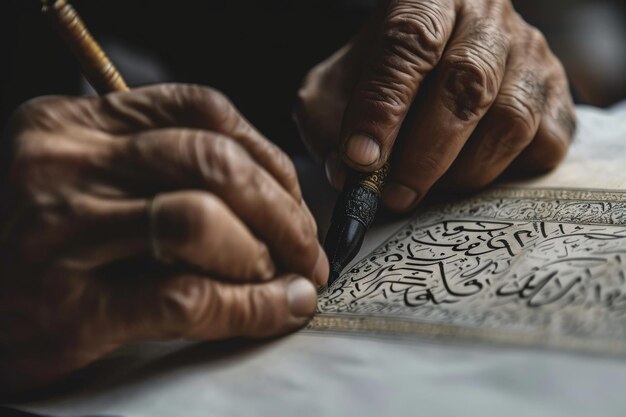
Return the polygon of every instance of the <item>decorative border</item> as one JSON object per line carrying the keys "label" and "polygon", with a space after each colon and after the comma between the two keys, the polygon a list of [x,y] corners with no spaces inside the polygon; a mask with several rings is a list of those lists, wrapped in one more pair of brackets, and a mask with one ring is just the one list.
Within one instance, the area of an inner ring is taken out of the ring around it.
{"label": "decorative border", "polygon": [[626,191],[610,190],[565,189],[549,188],[535,188],[499,187],[491,189],[479,194],[475,197],[490,198],[516,198],[560,200],[593,201],[597,201],[626,202]]}
{"label": "decorative border", "polygon": [[556,348],[579,352],[583,352],[621,356],[626,356],[626,340],[612,339],[579,338],[553,334],[548,332],[518,333],[508,332],[501,329],[478,328],[457,326],[413,320],[386,318],[377,318],[369,316],[323,314],[315,317],[302,331],[316,333],[322,331],[343,334],[357,334],[369,336],[388,336],[413,337],[418,336],[422,338],[443,340],[460,339],[469,342],[485,342],[505,346]]}

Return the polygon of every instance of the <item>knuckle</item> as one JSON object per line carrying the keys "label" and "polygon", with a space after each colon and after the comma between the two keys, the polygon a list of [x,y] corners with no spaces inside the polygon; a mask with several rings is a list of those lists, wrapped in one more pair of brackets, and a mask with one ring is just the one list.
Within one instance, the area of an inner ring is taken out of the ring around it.
{"label": "knuckle", "polygon": [[211,88],[201,87],[195,87],[199,90],[197,94],[201,97],[202,101],[206,103],[206,108],[210,113],[210,117],[216,127],[222,131],[229,132],[234,131],[240,126],[241,118],[239,117],[235,107],[228,97],[219,91]]}
{"label": "knuckle", "polygon": [[253,165],[249,156],[242,146],[229,138],[219,135],[213,135],[209,137],[205,134],[201,132],[197,132],[197,134],[191,135],[189,141],[187,148],[194,165],[200,175],[203,182],[214,185],[220,188],[229,187],[237,189],[245,186],[253,178]]}
{"label": "knuckle", "polygon": [[473,57],[449,57],[445,65],[447,71],[444,80],[444,105],[458,118],[464,121],[472,120],[480,117],[492,103],[495,98],[497,91],[497,87],[496,83],[490,76],[483,63],[479,62]]}
{"label": "knuckle", "polygon": [[21,196],[21,208],[23,220],[19,226],[19,231],[16,238],[16,248],[23,259],[39,260],[53,257],[59,246],[64,244],[59,240],[59,236],[73,235],[78,230],[83,230],[87,228],[93,217],[93,213],[97,213],[99,202],[81,193],[66,195],[62,194],[26,193]]}
{"label": "knuckle", "polygon": [[416,72],[433,68],[439,60],[443,51],[447,39],[446,27],[439,9],[432,3],[424,3],[420,5],[412,4],[406,4],[402,1],[397,1],[384,24],[382,35],[383,48],[387,48],[391,55],[397,57],[406,62],[406,68],[412,70],[406,72]]}
{"label": "knuckle", "polygon": [[43,96],[31,99],[20,105],[11,116],[7,124],[9,131],[22,130],[28,129],[34,127],[46,127],[54,124],[58,119],[59,115],[58,106],[60,99],[54,96]]}
{"label": "knuckle", "polygon": [[228,97],[218,90],[210,87],[203,86],[192,84],[171,84],[172,91],[171,96],[180,103],[179,108],[186,109],[196,109],[190,117],[202,120],[192,120],[194,125],[205,126],[208,124],[221,131],[230,131],[235,129],[239,124],[239,119],[238,114],[233,104]]}
{"label": "knuckle", "polygon": [[236,190],[245,189],[251,185],[256,184],[260,181],[260,177],[254,164],[244,149],[236,143],[232,141],[222,141],[219,150],[216,155],[216,166],[219,171],[219,182],[224,185]]}
{"label": "knuckle", "polygon": [[275,286],[265,286],[252,289],[242,290],[232,293],[232,299],[229,305],[232,306],[229,312],[228,322],[231,324],[231,333],[238,336],[248,335],[254,333],[270,334],[274,332],[277,326],[280,322],[276,300],[278,295],[275,290]]}
{"label": "knuckle", "polygon": [[396,73],[388,68],[384,68],[377,72],[376,76],[369,78],[363,82],[357,93],[358,102],[365,105],[364,119],[375,119],[384,126],[391,126],[395,125],[400,121],[412,99],[414,93],[412,87],[404,83],[399,81]]}
{"label": "knuckle", "polygon": [[547,67],[555,62],[559,61],[553,54],[546,38],[542,31],[524,22],[523,27],[520,31],[520,38],[518,41],[517,49],[516,53],[527,55],[530,61],[539,64],[542,68]]}
{"label": "knuckle", "polygon": [[497,95],[508,55],[509,45],[508,39],[497,31],[492,25],[486,24],[476,28],[462,41],[453,46],[443,59],[444,77],[445,104],[456,116],[463,120],[469,120],[479,116],[492,104]]}
{"label": "knuckle", "polygon": [[194,103],[200,103],[208,105],[213,108],[218,108],[229,105],[230,103],[226,97],[218,90],[211,87],[192,84],[169,83],[158,86],[162,91],[164,95],[172,97],[174,100],[178,100],[181,104],[188,101]]}
{"label": "knuckle", "polygon": [[216,294],[210,281],[193,276],[185,276],[178,278],[159,292],[158,306],[161,322],[170,323],[172,332],[176,335],[182,333],[193,334],[202,323],[211,322],[217,318],[221,309],[221,300]]}
{"label": "knuckle", "polygon": [[542,31],[535,27],[527,24],[527,38],[530,44],[540,48],[548,48],[548,42],[545,36]]}
{"label": "knuckle", "polygon": [[259,316],[259,303],[253,291],[248,291],[242,290],[229,293],[230,301],[227,303],[230,307],[226,313],[231,332],[238,335],[244,334],[255,327],[255,325]]}

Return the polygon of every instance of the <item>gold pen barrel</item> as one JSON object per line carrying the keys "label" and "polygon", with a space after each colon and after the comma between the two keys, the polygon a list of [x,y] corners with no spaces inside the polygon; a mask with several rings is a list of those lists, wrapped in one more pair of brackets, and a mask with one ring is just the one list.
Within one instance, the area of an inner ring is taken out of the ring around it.
{"label": "gold pen barrel", "polygon": [[129,88],[117,70],[92,36],[76,11],[66,0],[43,0],[42,11],[49,16],[57,31],[66,42],[81,65],[83,74],[96,91],[101,95],[116,91],[127,91]]}

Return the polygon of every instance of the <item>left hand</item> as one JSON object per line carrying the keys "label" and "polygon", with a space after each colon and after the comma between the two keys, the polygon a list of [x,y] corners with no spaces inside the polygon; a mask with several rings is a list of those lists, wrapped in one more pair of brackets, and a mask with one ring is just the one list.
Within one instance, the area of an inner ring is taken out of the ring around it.
{"label": "left hand", "polygon": [[220,92],[197,85],[162,84],[98,97],[40,97],[23,104],[12,117],[0,146],[0,154],[9,157],[5,176],[0,174],[0,395],[42,387],[128,343],[145,340],[193,339],[216,340],[237,337],[258,338],[273,337],[303,327],[315,312],[317,294],[311,281],[322,286],[328,277],[328,263],[317,238],[315,221],[304,203],[294,166],[286,154],[260,134]]}
{"label": "left hand", "polygon": [[385,205],[396,212],[412,209],[434,185],[465,189],[479,189],[491,183],[507,169],[524,174],[544,172],[556,166],[565,155],[575,128],[575,113],[563,67],[551,51],[543,35],[524,21],[514,10],[510,0],[384,0],[371,20],[351,42],[309,73],[300,92],[295,115],[305,141],[312,153],[325,160],[329,180],[337,189],[342,187],[347,166],[365,172],[376,170],[390,158],[391,170],[383,195]]}

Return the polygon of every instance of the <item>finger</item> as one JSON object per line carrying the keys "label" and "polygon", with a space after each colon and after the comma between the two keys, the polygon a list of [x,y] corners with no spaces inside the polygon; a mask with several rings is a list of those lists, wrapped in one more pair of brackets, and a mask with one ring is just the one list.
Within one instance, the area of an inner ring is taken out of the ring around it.
{"label": "finger", "polygon": [[428,73],[437,65],[454,26],[454,2],[450,0],[431,1],[421,0],[391,1],[383,19],[377,44],[347,105],[342,128],[342,148],[346,162],[356,169],[371,171],[380,168],[388,158],[402,122],[415,97],[420,85]]}
{"label": "finger", "polygon": [[145,200],[106,200],[88,197],[76,198],[72,210],[76,215],[48,225],[40,223],[21,240],[23,255],[35,262],[43,255],[47,259],[52,256],[58,266],[74,271],[91,271],[111,263],[149,254],[151,242],[159,247],[159,260],[179,262],[216,276],[238,280],[266,280],[274,277],[275,269],[266,245],[259,241],[233,213],[217,197],[205,192],[177,192],[155,196],[151,204]]}
{"label": "finger", "polygon": [[494,181],[532,141],[538,131],[542,115],[545,111],[553,77],[547,69],[553,67],[548,63],[556,63],[556,59],[551,55],[541,32],[532,30],[524,41],[517,44],[510,56],[506,74],[495,102],[481,121],[478,127],[445,177],[445,185],[468,189],[479,189]]}
{"label": "finger", "polygon": [[301,200],[301,192],[298,184],[296,172],[292,162],[279,148],[261,135],[238,111],[224,95],[213,89],[196,85],[174,84],[161,84],[108,95],[100,98],[84,98],[79,100],[55,99],[55,118],[73,122],[91,129],[95,128],[116,135],[129,135],[152,129],[171,127],[183,127],[215,131],[227,135],[235,140],[247,150],[252,157],[270,173],[297,200]]}
{"label": "finger", "polygon": [[548,96],[544,112],[536,134],[530,145],[521,153],[511,166],[511,172],[515,175],[534,175],[544,173],[555,168],[565,156],[573,138],[576,128],[576,119],[575,110],[567,83],[565,73],[560,63],[556,62],[555,66],[556,70],[548,82],[553,86]]}
{"label": "finger", "polygon": [[140,133],[127,142],[129,147],[126,154],[133,156],[121,164],[126,164],[126,177],[120,181],[124,184],[132,183],[136,189],[147,189],[154,193],[183,188],[209,191],[219,197],[229,208],[258,238],[266,244],[281,270],[300,274],[312,278],[318,283],[324,283],[327,277],[327,267],[323,253],[318,242],[312,217],[300,200],[296,200],[284,190],[273,177],[251,158],[243,148],[235,142],[221,135],[201,130],[175,129],[163,129]]}
{"label": "finger", "polygon": [[422,198],[436,181],[447,171],[486,112],[495,100],[503,78],[509,50],[509,41],[502,33],[502,28],[495,25],[482,24],[479,17],[465,15],[457,24],[455,35],[443,56],[435,78],[418,103],[415,120],[411,120],[392,166],[390,177],[383,193],[383,203],[392,210],[403,211],[410,209]]}
{"label": "finger", "polygon": [[206,192],[182,191],[155,196],[151,204],[150,211],[151,221],[153,225],[152,235],[153,243],[158,248],[159,256],[172,261],[181,261],[194,266],[207,273],[212,273],[218,276],[240,280],[268,280],[274,276],[275,269],[266,245],[255,238],[245,225],[231,211],[220,199]]}
{"label": "finger", "polygon": [[364,57],[369,54],[372,45],[376,38],[378,26],[386,6],[383,2],[378,2],[376,9],[349,43],[309,71],[298,91],[293,115],[294,121],[299,129],[300,135],[313,158],[321,160],[332,150],[336,150],[339,145],[342,120],[347,104],[359,78]]}
{"label": "finger", "polygon": [[15,235],[13,243],[20,257],[28,260],[34,264],[54,258],[56,263],[74,270],[89,270],[115,260],[125,259],[146,252],[148,247],[148,223],[146,213],[146,202],[142,200],[112,200],[95,197],[86,193],[72,195],[70,199],[57,201],[28,215],[28,221],[23,224]]}
{"label": "finger", "polygon": [[287,275],[265,283],[234,285],[197,276],[186,275],[174,277],[159,281],[152,281],[153,285],[136,292],[132,297],[126,296],[111,300],[112,304],[111,309],[118,313],[113,317],[119,317],[120,325],[127,329],[127,337],[133,340],[180,338],[211,340],[239,337],[260,338],[278,335],[298,328],[304,325],[315,312],[317,296],[314,286],[305,278],[292,275]]}

